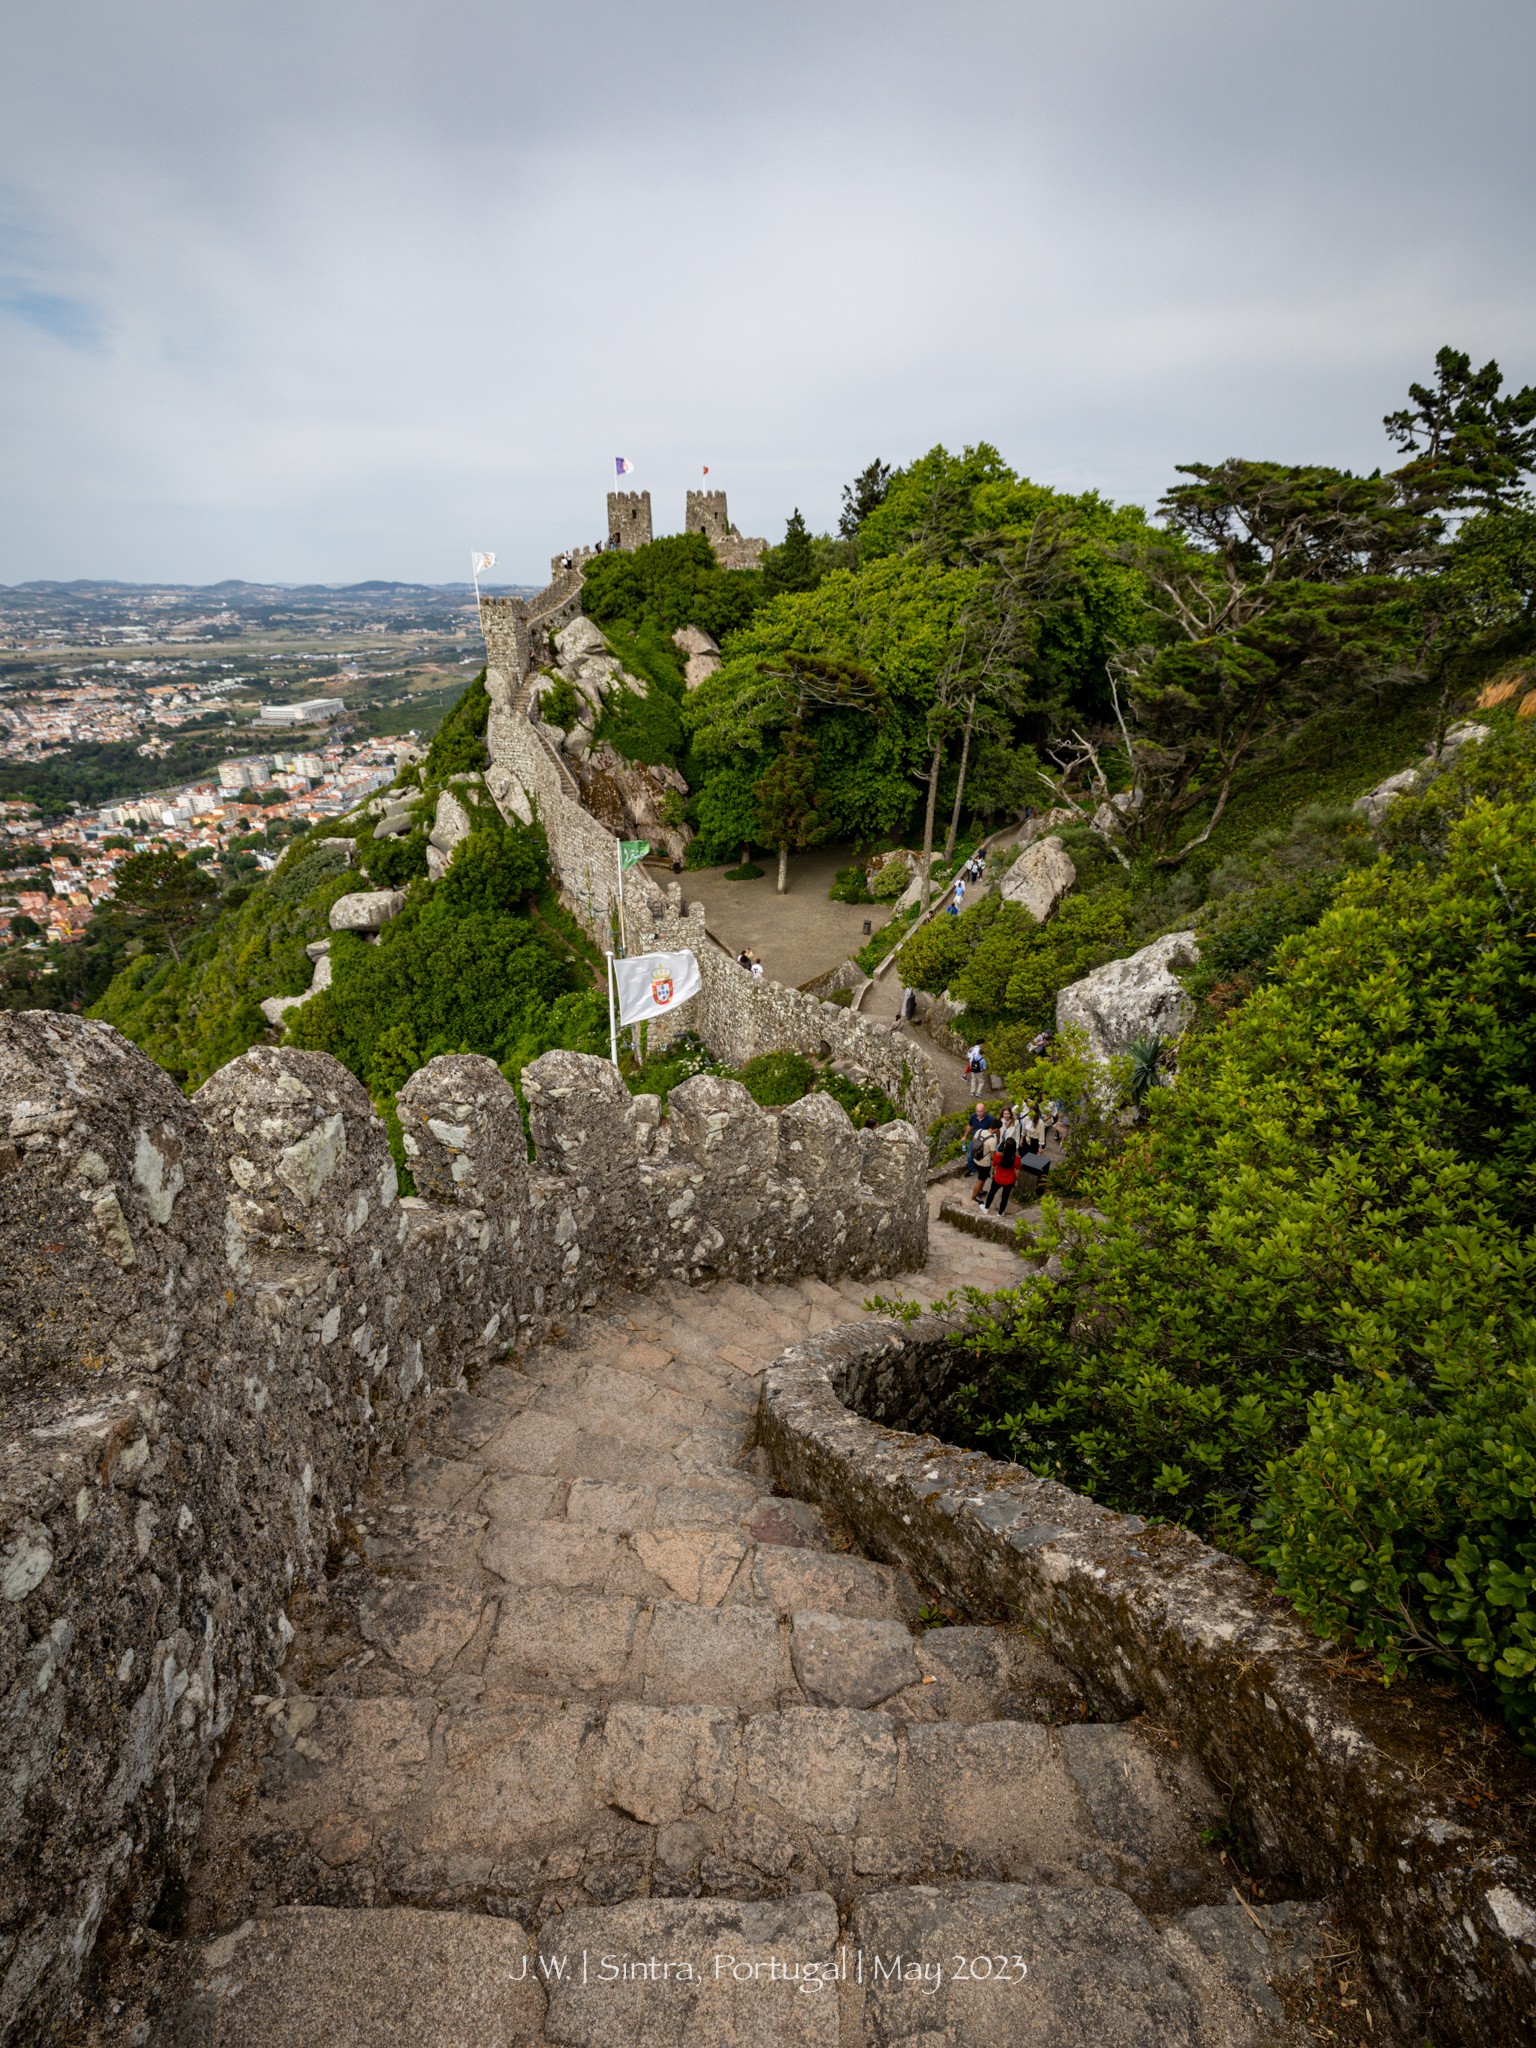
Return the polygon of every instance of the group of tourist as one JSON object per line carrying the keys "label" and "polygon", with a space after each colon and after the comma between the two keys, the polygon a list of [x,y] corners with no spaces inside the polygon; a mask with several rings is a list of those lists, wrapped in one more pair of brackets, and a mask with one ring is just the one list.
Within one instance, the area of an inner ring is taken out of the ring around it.
{"label": "group of tourist", "polygon": [[947,907],[947,914],[956,917],[960,915],[968,888],[975,885],[981,878],[985,868],[985,856],[978,851],[967,860],[955,881],[950,901]]}
{"label": "group of tourist", "polygon": [[1032,1175],[1037,1183],[1050,1166],[1046,1151],[1049,1134],[1060,1126],[1060,1103],[1033,1104],[1026,1100],[1016,1105],[1005,1104],[999,1114],[979,1103],[972,1111],[967,1128],[964,1157],[967,1174],[977,1181],[972,1200],[990,1212],[994,1196],[999,1197],[997,1214],[1004,1215],[1021,1172]]}
{"label": "group of tourist", "polygon": [[751,973],[754,979],[761,980],[765,974],[760,957],[743,948],[737,955],[737,964]]}

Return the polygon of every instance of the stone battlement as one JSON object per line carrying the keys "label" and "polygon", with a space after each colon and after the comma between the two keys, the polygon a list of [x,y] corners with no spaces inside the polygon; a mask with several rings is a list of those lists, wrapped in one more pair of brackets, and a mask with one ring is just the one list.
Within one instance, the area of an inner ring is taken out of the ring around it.
{"label": "stone battlement", "polygon": [[65,2009],[104,1920],[143,1919],[191,1854],[213,1757],[241,1699],[273,1678],[291,1633],[284,1602],[319,1571],[374,1449],[392,1443],[435,1394],[462,1385],[464,1368],[536,1339],[610,1289],[677,1279],[897,1273],[925,1257],[924,1146],[905,1123],[861,1134],[826,1096],[769,1115],[736,1084],[703,1075],[675,1090],[665,1118],[655,1098],[631,1098],[606,1062],[554,1051],[525,1070],[533,1160],[517,1100],[492,1061],[466,1054],[432,1060],[400,1092],[398,1112],[419,1195],[401,1199],[385,1131],[359,1083],[327,1055],[259,1047],[223,1068],[189,1102],[162,1071],[103,1023],[26,1012],[0,1018],[0,1340],[9,1427],[0,1452],[6,1894],[13,1902],[0,1996],[0,2040],[42,2039]]}

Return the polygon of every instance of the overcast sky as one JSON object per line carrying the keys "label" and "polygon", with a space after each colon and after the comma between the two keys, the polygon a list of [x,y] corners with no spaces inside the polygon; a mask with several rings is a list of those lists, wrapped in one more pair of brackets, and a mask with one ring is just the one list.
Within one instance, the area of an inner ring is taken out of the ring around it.
{"label": "overcast sky", "polygon": [[1179,462],[1243,454],[1371,467],[1390,456],[1378,422],[1446,340],[1536,381],[1536,125],[1530,121],[1536,6],[1515,0],[606,0],[534,6],[510,0],[53,0],[9,8],[0,38],[0,581],[93,575],[144,581],[462,579],[471,546],[498,552],[496,580],[543,581],[553,549],[600,536],[615,454],[630,457],[663,531],[681,529],[683,492],[707,462],[741,530],[777,538],[796,503],[817,529],[835,525],[841,484],[866,463],[987,438],[1034,478],[1151,504]]}

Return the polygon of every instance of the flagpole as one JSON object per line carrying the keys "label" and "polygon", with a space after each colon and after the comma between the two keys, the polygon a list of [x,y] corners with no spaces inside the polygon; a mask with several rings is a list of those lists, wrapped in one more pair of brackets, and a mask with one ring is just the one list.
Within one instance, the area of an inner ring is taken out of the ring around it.
{"label": "flagpole", "polygon": [[625,925],[624,902],[624,875],[623,842],[616,837],[615,844],[618,886],[619,936],[621,956],[627,956],[627,934]]}
{"label": "flagpole", "polygon": [[616,1071],[619,1067],[617,1044],[617,1027],[614,988],[615,983],[613,954],[607,953],[605,957],[607,964],[607,978],[610,1021],[610,1033],[611,1055]]}

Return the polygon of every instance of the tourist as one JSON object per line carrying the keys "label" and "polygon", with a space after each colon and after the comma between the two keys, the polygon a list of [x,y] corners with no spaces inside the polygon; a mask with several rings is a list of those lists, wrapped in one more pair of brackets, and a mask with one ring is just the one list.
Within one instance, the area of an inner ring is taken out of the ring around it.
{"label": "tourist", "polygon": [[900,1016],[903,1021],[910,1023],[915,1019],[917,1004],[917,991],[913,988],[904,988],[900,1006]]}
{"label": "tourist", "polygon": [[978,1041],[969,1048],[966,1057],[966,1068],[971,1094],[979,1098],[983,1093],[986,1085],[987,1071],[987,1062],[981,1043]]}
{"label": "tourist", "polygon": [[963,873],[956,882],[954,888],[954,900],[957,905],[963,902],[966,890],[966,881]]}
{"label": "tourist", "polygon": [[991,1181],[982,1206],[990,1212],[993,1192],[1000,1193],[998,1216],[1005,1214],[1019,1171],[1017,1162],[1018,1146],[1014,1136],[1006,1135],[1000,1139],[991,1162]]}
{"label": "tourist", "polygon": [[761,981],[764,976],[763,964],[759,956],[754,954],[749,956],[750,970],[754,980]]}
{"label": "tourist", "polygon": [[976,1186],[972,1199],[979,1206],[985,1206],[990,1191],[992,1170],[999,1141],[997,1130],[989,1117],[984,1123],[972,1148],[974,1170],[976,1174]]}
{"label": "tourist", "polygon": [[744,969],[751,971],[751,956],[747,949],[743,948],[737,956],[737,964]]}

